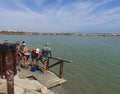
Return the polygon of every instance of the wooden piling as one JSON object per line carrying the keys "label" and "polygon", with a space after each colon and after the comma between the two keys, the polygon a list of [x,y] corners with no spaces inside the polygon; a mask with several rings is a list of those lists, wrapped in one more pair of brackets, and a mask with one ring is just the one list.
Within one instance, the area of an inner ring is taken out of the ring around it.
{"label": "wooden piling", "polygon": [[0,75],[2,79],[4,75],[7,80],[7,94],[14,94],[14,76],[16,73],[16,45],[15,44],[11,44],[7,43],[9,44],[0,44]]}
{"label": "wooden piling", "polygon": [[14,94],[14,78],[13,65],[13,55],[12,48],[11,50],[9,46],[5,46],[6,48],[4,52],[4,62],[5,74],[7,81],[7,90],[8,94]]}

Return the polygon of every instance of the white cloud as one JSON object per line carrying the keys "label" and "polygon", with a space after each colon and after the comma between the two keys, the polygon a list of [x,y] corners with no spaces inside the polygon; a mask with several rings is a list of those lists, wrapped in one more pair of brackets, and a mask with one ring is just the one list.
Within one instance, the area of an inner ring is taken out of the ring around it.
{"label": "white cloud", "polygon": [[[30,6],[26,6],[24,2],[24,0],[11,0],[14,2],[15,6],[19,8],[21,10],[13,10],[5,9],[1,7],[0,10],[0,20],[1,20],[0,24],[4,23],[4,27],[7,23],[8,25],[10,24],[13,26],[11,27],[20,28],[27,28],[24,30],[32,30],[41,31],[39,30],[48,31],[59,31],[64,30],[62,31],[76,30],[86,26],[94,26],[94,25],[99,27],[99,25],[104,25],[107,23],[108,25],[110,21],[112,21],[116,20],[116,23],[120,22],[120,7],[115,7],[107,9],[99,10],[101,11],[96,11],[97,8],[99,8],[108,3],[109,0],[103,0],[100,2],[87,1],[81,2],[80,1],[72,3],[68,3],[64,5],[57,7],[56,6],[50,7],[44,7],[42,4],[46,2],[43,0],[34,0],[34,3],[41,8],[42,8],[42,12],[36,12],[33,10],[31,10]],[[63,1],[61,0],[56,0],[58,5]],[[84,29],[86,29],[85,27]],[[20,27],[17,27],[18,26]]]}

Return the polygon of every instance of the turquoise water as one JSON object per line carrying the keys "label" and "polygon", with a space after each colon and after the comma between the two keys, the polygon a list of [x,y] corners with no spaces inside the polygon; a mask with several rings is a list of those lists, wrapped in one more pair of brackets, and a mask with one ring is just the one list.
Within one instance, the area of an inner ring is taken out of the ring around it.
{"label": "turquoise water", "polygon": [[11,42],[15,42],[19,40],[21,43],[23,40],[26,41],[28,46],[29,46],[30,50],[35,47],[39,47],[41,49],[47,41],[51,43],[52,53],[52,55],[55,57],[61,57],[67,59],[72,60],[72,63],[65,63],[64,66],[64,77],[67,81],[66,83],[61,86],[63,87],[58,87],[52,90],[60,94],[119,94],[120,92],[120,44],[120,37],[108,36],[46,36],[41,35],[39,36],[31,36],[11,35],[7,35],[1,36],[0,34],[0,42],[3,42],[5,38],[6,39],[7,39]]}

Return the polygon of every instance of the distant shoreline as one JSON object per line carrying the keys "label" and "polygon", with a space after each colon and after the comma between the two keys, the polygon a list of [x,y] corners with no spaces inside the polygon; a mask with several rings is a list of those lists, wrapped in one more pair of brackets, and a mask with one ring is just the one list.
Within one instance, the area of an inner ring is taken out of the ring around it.
{"label": "distant shoreline", "polygon": [[50,33],[36,32],[29,32],[15,31],[0,31],[0,35],[59,35],[72,36],[120,36],[120,33]]}

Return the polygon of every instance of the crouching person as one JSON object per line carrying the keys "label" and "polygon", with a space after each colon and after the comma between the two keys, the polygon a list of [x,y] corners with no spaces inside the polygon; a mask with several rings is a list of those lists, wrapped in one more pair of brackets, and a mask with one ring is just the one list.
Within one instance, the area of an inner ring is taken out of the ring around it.
{"label": "crouching person", "polygon": [[[40,49],[38,48],[34,48],[31,53],[32,65],[33,67],[35,65],[37,69],[39,66],[39,65],[38,61],[41,55],[40,53]],[[34,61],[36,61],[36,64],[34,64]]]}

